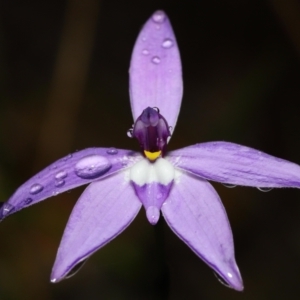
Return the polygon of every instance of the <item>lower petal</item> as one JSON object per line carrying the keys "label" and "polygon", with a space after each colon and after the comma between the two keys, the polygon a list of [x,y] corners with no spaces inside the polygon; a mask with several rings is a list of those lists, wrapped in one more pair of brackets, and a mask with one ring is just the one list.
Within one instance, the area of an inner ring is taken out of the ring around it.
{"label": "lower petal", "polygon": [[175,234],[181,239],[203,260],[232,288],[238,290],[243,290],[243,283],[234,256],[234,247],[232,234],[229,222],[224,208],[218,195],[212,186],[208,182],[180,172],[179,175],[175,180],[169,196],[162,208],[162,212],[166,221]]}
{"label": "lower petal", "polygon": [[62,238],[51,275],[51,282],[57,282],[68,276],[72,270],[96,251],[109,242],[123,231],[133,220],[141,208],[141,204],[128,180],[128,170],[103,180],[91,183],[82,194],[75,206],[70,217]]}

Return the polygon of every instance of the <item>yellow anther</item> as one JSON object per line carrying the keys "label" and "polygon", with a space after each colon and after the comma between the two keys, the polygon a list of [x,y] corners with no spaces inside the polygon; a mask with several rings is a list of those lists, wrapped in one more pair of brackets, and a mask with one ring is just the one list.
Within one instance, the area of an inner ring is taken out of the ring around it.
{"label": "yellow anther", "polygon": [[161,151],[153,152],[148,151],[144,150],[145,155],[148,159],[152,161],[157,159],[161,154]]}

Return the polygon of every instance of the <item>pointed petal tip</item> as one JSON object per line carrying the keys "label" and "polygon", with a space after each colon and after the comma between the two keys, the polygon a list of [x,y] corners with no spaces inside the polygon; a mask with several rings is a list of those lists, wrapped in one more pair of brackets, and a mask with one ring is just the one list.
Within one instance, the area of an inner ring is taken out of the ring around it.
{"label": "pointed petal tip", "polygon": [[153,206],[151,206],[147,208],[146,213],[147,218],[151,225],[156,225],[159,219],[160,215],[160,211],[157,207]]}
{"label": "pointed petal tip", "polygon": [[237,291],[243,291],[244,287],[242,278],[236,263],[235,261],[228,264],[227,263],[227,267],[224,268],[224,271],[220,272],[220,270],[213,267],[214,270],[214,274],[220,283],[229,288],[233,289]]}

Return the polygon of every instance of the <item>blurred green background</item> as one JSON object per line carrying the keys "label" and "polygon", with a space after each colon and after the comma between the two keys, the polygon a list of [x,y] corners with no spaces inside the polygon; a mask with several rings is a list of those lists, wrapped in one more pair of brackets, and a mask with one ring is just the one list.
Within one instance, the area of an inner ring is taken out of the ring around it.
{"label": "blurred green background", "polygon": [[[43,1],[2,0],[0,4],[0,201],[5,201],[20,184],[53,161],[75,150],[95,146],[138,149],[137,142],[127,138],[126,131],[132,124],[128,91],[128,66],[134,42],[142,25],[155,10],[164,9],[171,19],[180,49],[183,64],[184,98],[178,123],[169,148],[174,149],[203,141],[224,140],[246,145],[295,162],[300,164],[300,127],[299,123],[300,77],[300,5],[298,0],[190,0],[140,1],[95,0]],[[11,216],[0,224],[0,300],[19,299],[207,299],[300,299],[300,190],[283,189],[264,193],[255,189],[240,187],[229,189],[214,183],[226,207],[235,239],[236,258],[244,280],[245,292],[239,293],[228,289],[219,284],[208,267],[161,222],[156,228],[147,223],[143,209],[129,228],[116,239],[95,254],[75,277],[57,284],[50,284],[49,277],[63,230],[73,206],[83,188],[63,194]]]}

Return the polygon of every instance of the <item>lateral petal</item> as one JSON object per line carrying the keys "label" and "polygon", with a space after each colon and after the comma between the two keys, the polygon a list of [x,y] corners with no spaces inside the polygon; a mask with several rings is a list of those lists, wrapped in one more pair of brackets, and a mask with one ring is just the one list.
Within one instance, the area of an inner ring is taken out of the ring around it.
{"label": "lateral petal", "polygon": [[167,223],[177,236],[181,239],[206,263],[233,289],[239,290],[243,290],[243,283],[234,256],[234,247],[232,234],[229,222],[224,208],[218,195],[212,186],[207,181],[196,178],[191,175],[181,173],[175,180],[169,196],[162,207],[162,213]]}
{"label": "lateral petal", "polygon": [[300,166],[294,163],[275,157],[254,149],[236,144],[227,142],[208,142],[194,145],[167,153],[168,158],[176,167],[189,172],[206,179],[223,183],[246,186],[278,188],[283,187],[300,187]]}
{"label": "lateral petal", "polygon": [[133,187],[129,184],[128,177],[128,171],[124,171],[105,179],[90,184],[83,193],[77,202],[73,210],[66,227],[58,250],[51,276],[51,282],[57,282],[68,276],[69,273],[78,265],[85,260],[96,251],[105,245],[122,232],[133,220],[139,211],[142,205],[135,194]]}
{"label": "lateral petal", "polygon": [[140,116],[144,109],[148,107],[157,107],[165,118],[170,126],[175,127],[180,108],[183,90],[180,55],[174,34],[169,20],[166,14],[162,11],[156,11],[146,23],[142,29],[138,37],[133,50],[129,72],[130,76],[130,92],[131,106],[134,122]]}
{"label": "lateral petal", "polygon": [[142,157],[140,154],[132,151],[112,148],[87,148],[87,149],[73,153],[53,163],[31,178],[17,189],[7,202],[4,203],[0,209],[0,220],[15,212],[45,199],[74,188],[108,176],[125,168],[129,167]]}

